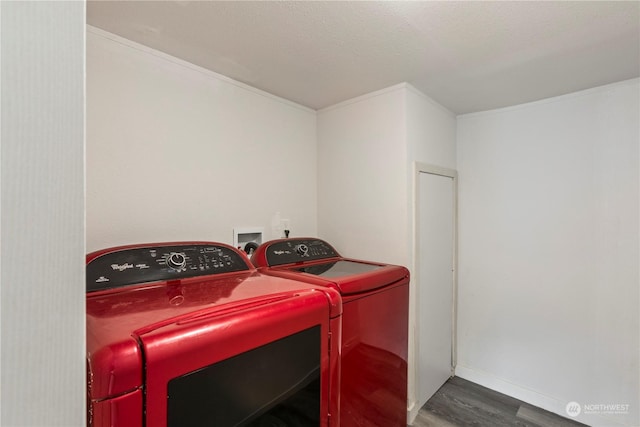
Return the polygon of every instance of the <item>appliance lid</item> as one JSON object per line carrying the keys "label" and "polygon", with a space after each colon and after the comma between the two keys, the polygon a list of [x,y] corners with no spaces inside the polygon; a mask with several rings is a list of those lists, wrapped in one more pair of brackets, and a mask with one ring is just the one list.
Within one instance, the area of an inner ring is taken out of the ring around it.
{"label": "appliance lid", "polygon": [[377,290],[382,288],[399,285],[408,284],[409,280],[409,271],[404,267],[395,265],[379,264],[350,259],[334,260],[327,262],[318,262],[301,265],[291,265],[261,269],[265,273],[298,280],[302,280],[308,283],[337,289],[341,295],[349,295],[360,294]]}
{"label": "appliance lid", "polygon": [[315,238],[291,238],[275,240],[262,244],[254,253],[251,259],[252,263],[264,273],[303,281],[316,285],[335,288],[343,295],[357,294],[372,291],[387,286],[408,283],[409,277],[409,272],[406,268],[401,266],[350,259],[341,257],[335,249],[325,241]]}
{"label": "appliance lid", "polygon": [[302,267],[295,268],[292,270],[327,278],[332,278],[341,277],[358,274],[369,273],[384,267],[383,265],[367,264],[359,262],[341,260],[332,262],[319,264],[309,265]]}

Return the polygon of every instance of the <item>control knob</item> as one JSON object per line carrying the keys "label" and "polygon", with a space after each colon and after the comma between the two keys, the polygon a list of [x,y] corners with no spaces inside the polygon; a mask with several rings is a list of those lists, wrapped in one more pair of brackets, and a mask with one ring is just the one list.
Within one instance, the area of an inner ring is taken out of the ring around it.
{"label": "control knob", "polygon": [[185,267],[186,265],[186,256],[182,253],[176,253],[174,252],[169,255],[166,262],[169,267],[174,269],[179,270]]}
{"label": "control knob", "polygon": [[308,246],[304,244],[300,244],[296,246],[296,252],[302,257],[307,256],[308,250]]}

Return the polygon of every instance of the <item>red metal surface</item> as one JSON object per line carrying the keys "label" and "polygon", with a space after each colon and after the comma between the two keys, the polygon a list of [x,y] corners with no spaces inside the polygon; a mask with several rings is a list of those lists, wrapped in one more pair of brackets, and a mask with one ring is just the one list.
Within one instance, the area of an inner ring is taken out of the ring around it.
{"label": "red metal surface", "polygon": [[408,285],[405,284],[384,289],[377,293],[345,303],[343,317],[341,416],[341,426],[384,427],[405,427],[407,423],[407,395],[408,313],[403,308],[408,306]]}
{"label": "red metal surface", "polygon": [[271,267],[267,265],[266,252],[270,241],[258,247],[251,260],[260,272],[278,277],[304,281],[315,286],[323,286],[340,291],[343,297],[341,386],[340,393],[340,426],[345,427],[406,427],[407,403],[408,314],[409,306],[409,271],[401,266],[387,265],[370,273],[327,278],[293,270],[302,266],[311,266],[339,260],[367,263],[363,261],[340,257]]}
{"label": "red metal surface", "polygon": [[[321,393],[322,427],[337,426],[339,417],[340,352],[342,301],[338,292],[325,288],[318,288],[301,282],[263,275],[252,268],[246,272],[202,276],[169,282],[158,282],[88,293],[87,298],[87,349],[89,416],[93,427],[142,427],[142,413],[146,414],[145,427],[166,427],[167,382],[172,378],[315,325],[320,325],[322,338],[321,349]],[[88,261],[112,249],[87,255]],[[148,245],[131,245],[126,248],[142,247]]]}
{"label": "red metal surface", "polygon": [[[228,358],[318,324],[321,326],[321,335],[328,338],[329,328],[329,311],[326,298],[320,291],[308,290],[285,295],[284,299],[266,304],[258,309],[253,309],[218,315],[214,313],[209,317],[201,317],[194,320],[180,321],[140,334],[146,356],[147,366],[147,393],[146,397],[147,425],[162,427],[166,425],[167,402],[166,387],[169,380],[202,367]],[[328,414],[330,366],[329,342],[327,338],[321,344],[321,393],[324,397],[321,401],[321,413]],[[324,416],[320,425],[328,427],[328,419]]]}
{"label": "red metal surface", "polygon": [[104,400],[90,402],[88,421],[88,426],[107,426],[130,427],[143,427],[143,394],[142,390],[136,390],[133,392]]}

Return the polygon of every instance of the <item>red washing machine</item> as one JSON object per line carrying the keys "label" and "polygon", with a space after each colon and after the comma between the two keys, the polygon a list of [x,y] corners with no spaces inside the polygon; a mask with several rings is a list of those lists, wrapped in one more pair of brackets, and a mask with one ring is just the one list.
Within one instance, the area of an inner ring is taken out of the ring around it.
{"label": "red washing machine", "polygon": [[94,427],[308,426],[337,426],[339,419],[341,299],[337,292],[291,280],[260,274],[251,265],[245,254],[227,245],[208,242],[181,242],[124,246],[95,252],[87,256],[87,315],[88,425]]}
{"label": "red washing machine", "polygon": [[312,238],[295,238],[270,241],[261,245],[252,256],[251,261],[261,272],[283,278],[290,278],[338,290],[343,297],[342,336],[342,354],[340,404],[341,427],[405,427],[407,412],[407,377],[409,272],[405,267],[342,258],[333,247],[324,241]]}

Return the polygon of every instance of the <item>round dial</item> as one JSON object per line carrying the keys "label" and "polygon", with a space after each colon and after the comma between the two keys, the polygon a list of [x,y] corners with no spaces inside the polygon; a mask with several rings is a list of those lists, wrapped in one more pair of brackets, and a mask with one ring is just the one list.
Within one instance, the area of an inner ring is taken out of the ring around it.
{"label": "round dial", "polygon": [[179,270],[185,267],[186,263],[186,258],[184,254],[182,253],[171,253],[167,259],[167,265],[171,268],[178,270]]}
{"label": "round dial", "polygon": [[303,244],[300,244],[296,246],[296,252],[301,256],[306,256],[308,252],[308,248],[307,245]]}

